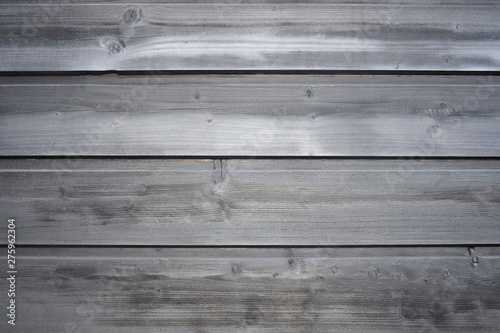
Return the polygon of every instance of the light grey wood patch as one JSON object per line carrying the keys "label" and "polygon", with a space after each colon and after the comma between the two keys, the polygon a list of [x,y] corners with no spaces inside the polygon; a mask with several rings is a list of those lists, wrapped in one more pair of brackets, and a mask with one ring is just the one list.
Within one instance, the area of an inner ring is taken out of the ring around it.
{"label": "light grey wood patch", "polygon": [[[0,160],[1,207],[0,218],[5,221],[9,218],[17,219],[18,244],[141,245],[342,245],[497,244],[500,239],[500,161],[487,160],[227,160],[206,161],[202,160],[104,160]],[[0,226],[0,232],[6,233],[6,224]]]}
{"label": "light grey wood patch", "polygon": [[343,0],[286,3],[279,1],[237,2],[217,1],[164,1],[160,3],[115,1],[97,2],[77,0],[40,2],[24,1],[7,2],[0,13],[0,71],[91,71],[114,70],[413,70],[496,71],[500,69],[499,4],[495,1],[483,1],[465,2],[461,0],[439,1],[410,1],[388,0],[374,2]]}
{"label": "light grey wood patch", "polygon": [[[16,281],[19,291],[16,299],[18,306],[18,322],[13,332],[36,331],[41,333],[64,332],[70,327],[85,332],[331,332],[333,327],[338,332],[421,332],[427,330],[438,332],[460,331],[475,332],[494,332],[500,324],[500,258],[498,249],[489,250],[490,256],[478,258],[478,264],[472,267],[467,248],[439,248],[413,249],[370,249],[332,249],[328,248],[310,249],[119,249],[109,248],[79,249],[57,248],[21,248],[18,253],[20,273]],[[0,288],[7,289],[6,279],[0,279]],[[0,321],[1,328],[7,329],[6,321]],[[6,293],[1,293],[0,299],[6,300]]]}
{"label": "light grey wood patch", "polygon": [[494,156],[500,156],[500,78],[492,76],[401,76],[321,76],[271,75],[241,76],[123,76],[0,77],[0,154],[5,156],[76,155],[101,156],[137,155],[176,156]]}

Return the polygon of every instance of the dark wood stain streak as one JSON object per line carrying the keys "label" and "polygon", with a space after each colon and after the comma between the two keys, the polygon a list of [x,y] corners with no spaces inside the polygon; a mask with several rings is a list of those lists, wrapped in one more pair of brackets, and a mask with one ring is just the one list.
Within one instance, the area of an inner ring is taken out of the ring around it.
{"label": "dark wood stain streak", "polygon": [[[12,216],[18,218],[19,244],[165,245],[332,245],[473,244],[497,244],[499,239],[500,185],[500,161],[492,160],[241,160],[222,161],[146,160],[75,160],[64,169],[53,160],[0,160],[1,207],[5,207],[0,214],[5,220]],[[0,230],[6,232],[6,224]],[[241,271],[236,265],[235,272]]]}
{"label": "dark wood stain streak", "polygon": [[460,76],[454,77],[430,76],[298,76],[292,75],[236,76],[83,76],[57,77],[0,77],[0,155],[15,156],[76,156],[80,155],[119,156],[147,155],[166,156],[432,156],[500,156],[500,81],[498,77]]}
{"label": "dark wood stain streak", "polygon": [[[368,329],[374,332],[420,332],[424,330],[486,332],[493,331],[500,323],[500,299],[499,295],[500,263],[498,248],[488,249],[489,254],[480,258],[480,265],[472,268],[466,248],[320,249],[294,249],[295,254],[286,249],[163,249],[100,249],[38,248],[20,249],[23,258],[19,268],[23,273],[17,282],[24,287],[18,297],[20,318],[18,330],[59,331],[72,322],[79,329],[105,330],[109,332],[149,332],[157,330],[183,332],[229,332],[251,330],[262,332],[330,332],[332,327],[355,332],[364,332]],[[290,267],[290,261],[301,264]],[[235,263],[240,267],[235,275]],[[2,279],[0,287],[7,283]]]}
{"label": "dark wood stain streak", "polygon": [[500,67],[498,55],[500,24],[498,20],[500,7],[496,1],[465,3],[460,0],[451,0],[444,2],[422,0],[413,2],[393,0],[372,2],[344,0],[305,2],[270,1],[225,3],[220,1],[172,1],[159,3],[111,1],[104,3],[76,0],[71,2],[50,1],[43,4],[27,1],[10,2],[7,10],[0,12],[0,71],[151,70],[303,70],[409,70],[498,71]]}

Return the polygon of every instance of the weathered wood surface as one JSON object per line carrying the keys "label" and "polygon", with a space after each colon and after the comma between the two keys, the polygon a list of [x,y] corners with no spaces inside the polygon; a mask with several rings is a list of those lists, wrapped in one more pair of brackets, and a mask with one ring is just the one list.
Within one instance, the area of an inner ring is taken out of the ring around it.
{"label": "weathered wood surface", "polygon": [[[17,283],[18,320],[15,328],[9,327],[8,332],[284,332],[455,332],[495,332],[500,325],[500,254],[497,248],[489,248],[485,256],[479,247],[472,256],[466,248],[359,248],[337,249],[328,248],[310,249],[208,249],[204,248],[176,249],[129,248],[125,249],[103,248],[36,248],[18,249],[19,273]],[[7,290],[6,279],[0,279],[0,289]],[[0,327],[7,330],[6,320],[1,320]],[[5,305],[6,293],[0,293],[0,298]]]}
{"label": "weathered wood surface", "polygon": [[0,77],[0,154],[6,156],[80,155],[105,156],[130,155],[186,156],[500,156],[500,77],[462,76],[449,77],[437,76],[307,76],[285,75],[228,76],[106,76]]}
{"label": "weathered wood surface", "polygon": [[[494,332],[500,327],[500,2],[495,0],[259,0],[255,1],[205,0],[104,0],[2,1],[0,16],[0,217],[0,234],[7,235],[7,219],[16,218],[16,327],[0,319],[0,331],[16,333],[213,332]],[[0,276],[0,303],[8,305],[6,275]],[[287,157],[287,159],[249,159],[259,157]],[[401,73],[421,75],[390,76],[382,74]],[[0,243],[5,250],[6,237],[0,237]],[[312,156],[344,158],[317,159]]]}
{"label": "weathered wood surface", "polygon": [[[466,244],[498,244],[500,239],[500,161],[494,160],[208,160],[103,160],[0,160],[0,182],[2,190],[0,220],[17,219],[18,244],[143,245],[345,245]],[[1,224],[0,232],[6,234],[6,224]]]}
{"label": "weathered wood surface", "polygon": [[390,0],[366,1],[362,0],[294,1],[290,4],[279,1],[238,2],[220,1],[162,1],[154,4],[149,1],[108,1],[102,2],[73,0],[40,2],[30,1],[5,1],[0,16],[0,71],[91,71],[114,70],[415,70],[498,71],[500,67],[500,6],[497,0],[466,1],[460,0]]}

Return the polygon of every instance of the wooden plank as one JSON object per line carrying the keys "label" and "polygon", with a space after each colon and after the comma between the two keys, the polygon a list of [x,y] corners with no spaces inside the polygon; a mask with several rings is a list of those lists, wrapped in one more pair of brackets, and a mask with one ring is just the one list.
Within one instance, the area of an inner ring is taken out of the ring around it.
{"label": "wooden plank", "polygon": [[275,0],[251,2],[207,1],[164,1],[152,3],[148,1],[114,1],[98,2],[83,0],[59,1],[52,0],[43,3],[32,1],[6,1],[0,15],[0,71],[91,71],[114,70],[419,70],[500,71],[500,4],[494,0],[467,2],[460,0],[387,0],[367,1],[363,0],[295,1],[288,3]]}
{"label": "wooden plank", "polygon": [[[500,253],[496,247],[490,255],[478,258],[475,266],[466,248],[338,249],[327,248],[307,249],[221,249],[193,248],[189,249],[113,248],[19,248],[18,252],[19,272],[16,281],[18,292],[16,296],[17,311],[16,332],[128,332],[329,332],[333,330],[341,332],[451,332],[493,332],[500,326]],[[0,279],[0,288],[7,290],[7,279]],[[4,305],[8,293],[1,293],[0,299]],[[0,326],[5,331],[8,325],[3,319]]]}
{"label": "wooden plank", "polygon": [[[17,219],[18,244],[69,245],[238,245],[325,245],[498,244],[500,239],[500,160],[217,160],[213,161],[153,160],[55,160],[0,160],[0,182],[2,190],[0,220]],[[0,233],[7,233],[6,224],[1,224]]]}
{"label": "wooden plank", "polygon": [[500,77],[460,76],[309,76],[281,75],[231,76],[127,76],[106,75],[102,76],[0,77],[0,156],[82,155],[95,156],[144,155],[167,156],[467,156],[500,156]]}

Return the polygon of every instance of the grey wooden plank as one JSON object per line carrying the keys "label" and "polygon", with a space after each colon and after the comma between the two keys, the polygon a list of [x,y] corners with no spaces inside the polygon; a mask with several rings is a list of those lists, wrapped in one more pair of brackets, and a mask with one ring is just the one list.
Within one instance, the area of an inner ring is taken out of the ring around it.
{"label": "grey wooden plank", "polygon": [[220,76],[125,76],[107,75],[103,76],[0,77],[0,156],[79,155],[238,156],[500,156],[500,77],[492,76],[343,76],[292,75]]}
{"label": "grey wooden plank", "polygon": [[[71,245],[244,245],[315,245],[498,244],[500,237],[500,161],[494,160],[219,160],[212,161],[153,160],[54,160],[0,160],[0,182],[2,190],[0,220],[17,219],[18,244]],[[6,234],[6,224],[1,224],[0,232]]]}
{"label": "grey wooden plank", "polygon": [[164,1],[152,3],[148,1],[116,1],[96,2],[73,0],[40,2],[30,1],[5,1],[0,16],[0,71],[82,71],[127,70],[413,70],[496,71],[500,69],[499,49],[500,7],[497,1],[429,0],[408,1],[404,0],[357,1],[347,0],[285,2],[281,1],[236,2],[220,1]]}
{"label": "grey wooden plank", "polygon": [[[334,330],[340,332],[452,332],[495,332],[500,323],[500,257],[497,247],[494,255],[478,258],[477,265],[473,265],[466,248],[438,248],[414,249],[379,249],[278,249],[215,249],[89,248],[19,248],[18,253],[19,273],[15,282],[19,291],[16,297],[18,316],[15,328],[9,327],[12,332],[204,332],[328,332]],[[0,279],[0,288],[7,289],[6,279]],[[7,323],[2,319],[0,327],[7,329]],[[7,298],[6,293],[1,293],[2,304]]]}

